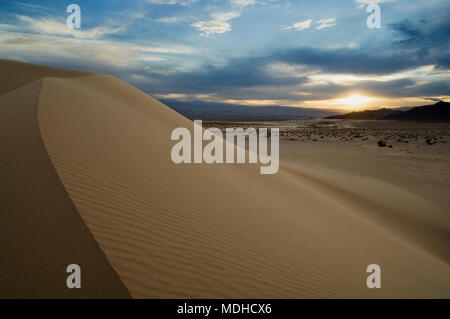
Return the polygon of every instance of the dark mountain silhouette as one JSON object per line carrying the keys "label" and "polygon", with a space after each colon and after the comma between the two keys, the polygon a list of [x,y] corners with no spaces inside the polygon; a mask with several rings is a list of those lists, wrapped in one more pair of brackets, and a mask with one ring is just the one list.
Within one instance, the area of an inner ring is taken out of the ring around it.
{"label": "dark mountain silhouette", "polygon": [[320,118],[331,115],[338,114],[338,111],[320,109],[291,107],[275,106],[247,106],[231,104],[200,101],[182,101],[170,99],[160,99],[161,102],[173,109],[177,112],[191,119],[257,119],[261,120],[268,119],[295,119],[316,118]]}
{"label": "dark mountain silhouette", "polygon": [[401,120],[410,121],[439,121],[450,122],[450,103],[441,101],[433,105],[415,107],[405,111],[405,108],[397,109],[389,109],[385,108],[377,110],[368,110],[357,112],[353,112],[345,114],[326,117],[326,119],[351,119],[374,120],[394,120],[403,121]]}
{"label": "dark mountain silhouette", "polygon": [[391,116],[403,113],[403,111],[384,108],[383,109],[375,110],[369,110],[347,113],[345,114],[326,117],[326,119],[354,119],[375,120],[382,119],[388,116]]}
{"label": "dark mountain silhouette", "polygon": [[433,105],[424,106],[416,107],[408,111],[397,114],[393,114],[384,118],[384,119],[395,120],[425,121],[450,121],[450,103],[441,101]]}

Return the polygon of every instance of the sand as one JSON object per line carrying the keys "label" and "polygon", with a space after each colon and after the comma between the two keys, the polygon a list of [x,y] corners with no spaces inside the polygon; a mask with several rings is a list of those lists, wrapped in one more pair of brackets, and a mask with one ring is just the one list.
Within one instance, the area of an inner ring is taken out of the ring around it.
{"label": "sand", "polygon": [[[0,96],[0,145],[1,151],[0,168],[2,180],[0,184],[1,213],[0,220],[0,298],[129,298],[129,293],[111,266],[77,211],[60,180],[48,156],[40,133],[37,116],[38,111],[37,107],[42,81],[40,80]],[[66,286],[66,266],[76,262],[82,269],[82,289],[69,290]]]}
{"label": "sand", "polygon": [[[325,148],[318,151],[311,147],[308,156],[296,146],[282,143],[280,173],[271,176],[259,174],[259,165],[174,165],[170,158],[170,134],[175,127],[192,128],[192,122],[140,91],[112,76],[69,72],[4,61],[0,61],[0,71],[5,66],[21,79],[8,80],[2,71],[0,107],[2,154],[1,176],[5,176],[0,194],[2,204],[1,235],[0,290],[1,297],[80,297],[194,298],[309,298],[450,297],[450,267],[445,247],[449,242],[448,214],[441,206],[386,179],[366,178],[367,174],[325,164],[344,151]],[[75,291],[65,288],[65,263],[81,264],[84,288]],[[382,289],[366,288],[366,266],[373,263],[380,264],[382,271]],[[312,165],[308,161],[321,152],[326,153],[321,165]],[[380,206],[375,194],[389,195]],[[355,155],[354,161],[364,161]]]}

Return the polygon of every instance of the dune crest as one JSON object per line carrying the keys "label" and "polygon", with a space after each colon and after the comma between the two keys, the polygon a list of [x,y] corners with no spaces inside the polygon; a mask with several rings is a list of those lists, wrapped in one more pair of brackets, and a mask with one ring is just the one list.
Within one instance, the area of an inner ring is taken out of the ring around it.
{"label": "dune crest", "polygon": [[[129,298],[128,291],[112,268],[90,232],[81,218],[56,173],[41,138],[37,115],[38,111],[38,102],[43,80],[39,80],[0,96],[0,146],[1,150],[0,169],[2,180],[0,184],[1,215],[0,248],[0,298]],[[66,285],[66,267],[75,262],[83,269],[83,289],[69,290]]]}

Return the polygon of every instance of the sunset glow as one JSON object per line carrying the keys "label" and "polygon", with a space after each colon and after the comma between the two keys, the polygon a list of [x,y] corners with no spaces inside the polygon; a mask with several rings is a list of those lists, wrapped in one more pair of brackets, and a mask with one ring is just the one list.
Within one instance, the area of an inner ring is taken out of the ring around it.
{"label": "sunset glow", "polygon": [[377,99],[374,98],[365,96],[361,94],[357,94],[355,93],[342,98],[335,99],[330,101],[329,104],[337,107],[343,109],[357,109],[363,107],[365,107],[369,102],[373,102]]}

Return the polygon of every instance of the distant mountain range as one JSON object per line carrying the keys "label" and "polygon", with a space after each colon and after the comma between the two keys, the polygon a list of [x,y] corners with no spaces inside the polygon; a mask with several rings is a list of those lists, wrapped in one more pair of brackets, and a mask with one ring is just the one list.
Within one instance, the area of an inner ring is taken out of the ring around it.
{"label": "distant mountain range", "polygon": [[356,119],[373,120],[377,120],[382,119],[386,117],[404,113],[402,112],[404,111],[391,109],[383,108],[384,109],[374,110],[369,110],[354,112],[338,115],[326,117],[326,119]]}
{"label": "distant mountain range", "polygon": [[294,119],[317,118],[321,118],[332,115],[339,114],[339,111],[308,108],[289,107],[277,106],[247,106],[231,104],[207,102],[198,100],[192,101],[182,101],[170,99],[160,99],[161,102],[188,118],[193,119],[258,119],[262,120],[267,119]]}
{"label": "distant mountain range", "polygon": [[351,119],[374,120],[396,120],[403,121],[401,120],[416,121],[442,121],[446,122],[450,121],[450,103],[441,101],[433,105],[414,107],[408,110],[390,109],[385,108],[377,110],[369,110],[325,117],[327,119]]}

